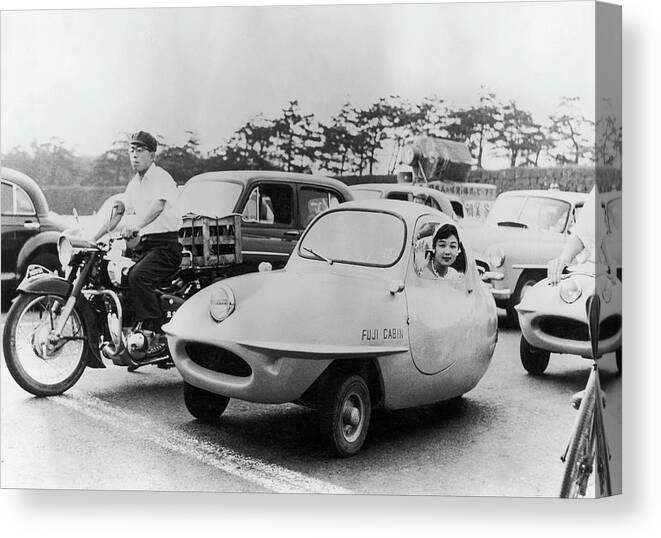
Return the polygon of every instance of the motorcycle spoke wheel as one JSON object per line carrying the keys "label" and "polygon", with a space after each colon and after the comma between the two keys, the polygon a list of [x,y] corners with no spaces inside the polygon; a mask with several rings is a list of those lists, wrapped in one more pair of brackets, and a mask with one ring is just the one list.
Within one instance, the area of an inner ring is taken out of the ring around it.
{"label": "motorcycle spoke wheel", "polygon": [[64,298],[56,295],[26,295],[20,297],[11,308],[7,320],[3,342],[6,362],[10,372],[19,385],[29,392],[38,396],[45,396],[59,394],[71,387],[81,376],[85,366],[86,337],[83,322],[75,307],[65,324],[60,338],[53,338],[53,331],[59,322],[64,305]]}

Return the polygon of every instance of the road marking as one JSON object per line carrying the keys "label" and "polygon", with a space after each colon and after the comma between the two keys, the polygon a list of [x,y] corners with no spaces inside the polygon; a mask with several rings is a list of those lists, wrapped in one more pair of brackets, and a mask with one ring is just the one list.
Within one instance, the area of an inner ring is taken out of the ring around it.
{"label": "road marking", "polygon": [[125,431],[154,443],[161,447],[178,453],[237,477],[257,484],[271,491],[283,493],[304,493],[349,494],[353,492],[330,483],[310,477],[298,472],[237,453],[229,449],[210,442],[201,440],[179,429],[165,427],[138,414],[118,408],[92,395],[80,394],[68,394],[51,398],[52,401],[105,423],[117,429]]}

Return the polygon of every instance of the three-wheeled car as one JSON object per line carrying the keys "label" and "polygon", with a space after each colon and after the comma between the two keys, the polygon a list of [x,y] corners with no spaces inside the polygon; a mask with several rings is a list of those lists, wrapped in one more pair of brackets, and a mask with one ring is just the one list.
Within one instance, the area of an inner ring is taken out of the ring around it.
{"label": "three-wheeled car", "polygon": [[214,420],[222,414],[231,398],[264,403],[296,402],[320,410],[322,432],[339,456],[351,456],[360,450],[366,438],[372,408],[401,409],[456,398],[471,390],[486,372],[497,341],[497,318],[494,298],[481,281],[468,246],[464,245],[464,267],[451,278],[431,278],[425,269],[436,229],[454,220],[433,208],[408,202],[380,200],[344,203],[317,216],[306,230],[284,269],[243,275],[215,283],[190,298],[164,327],[175,364],[184,379],[184,401],[191,414],[201,420]]}

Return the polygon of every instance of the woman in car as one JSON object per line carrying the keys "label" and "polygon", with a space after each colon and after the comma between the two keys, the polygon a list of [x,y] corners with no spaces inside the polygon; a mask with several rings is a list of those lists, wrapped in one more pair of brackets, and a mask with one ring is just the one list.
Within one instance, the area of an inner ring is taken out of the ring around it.
{"label": "woman in car", "polygon": [[466,266],[466,260],[463,246],[460,241],[457,229],[453,224],[444,224],[438,228],[433,237],[432,244],[432,248],[429,252],[429,261],[423,268],[421,276],[424,278],[461,278],[465,272]]}

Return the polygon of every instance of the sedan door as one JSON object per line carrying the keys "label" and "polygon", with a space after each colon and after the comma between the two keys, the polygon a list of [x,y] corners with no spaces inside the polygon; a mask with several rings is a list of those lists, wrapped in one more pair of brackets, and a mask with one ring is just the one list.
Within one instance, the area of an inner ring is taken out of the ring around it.
{"label": "sedan door", "polygon": [[20,187],[6,180],[2,180],[1,193],[2,202],[1,217],[1,236],[2,280],[10,280],[17,277],[16,265],[19,252],[27,240],[38,233],[40,229],[39,221],[33,204],[28,194]]}
{"label": "sedan door", "polygon": [[288,259],[299,237],[294,210],[296,204],[294,185],[282,182],[271,182],[265,181],[254,184],[242,209],[242,232],[244,265],[250,266],[252,270],[256,270],[259,263],[264,261],[269,262],[277,269],[283,267]]}

